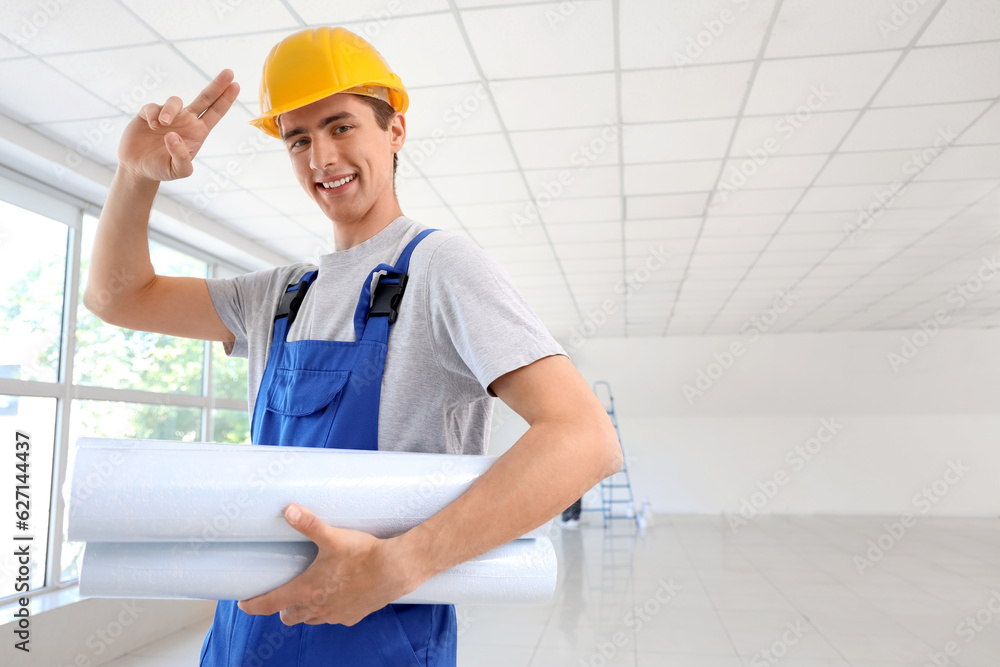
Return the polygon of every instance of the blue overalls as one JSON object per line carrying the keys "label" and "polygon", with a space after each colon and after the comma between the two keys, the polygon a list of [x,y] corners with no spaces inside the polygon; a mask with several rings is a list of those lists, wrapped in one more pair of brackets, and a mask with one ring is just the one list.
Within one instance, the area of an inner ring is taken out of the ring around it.
{"label": "blue overalls", "polygon": [[[406,286],[409,257],[416,245],[434,230],[424,230],[406,246],[394,267],[381,263],[369,275],[362,288],[354,318],[355,342],[308,340],[286,342],[287,332],[317,271],[307,273],[298,284],[287,287],[275,320],[273,338],[254,410],[251,431],[253,444],[377,450],[380,395],[389,333]],[[249,615],[236,608],[237,601],[219,601],[211,628],[202,647],[201,666],[210,667],[313,667],[329,665],[395,667],[443,667],[456,665],[457,627],[454,606],[391,604],[371,614],[354,626],[333,625],[283,624],[278,613],[269,616]],[[378,279],[375,298],[371,300],[371,278],[382,270],[387,272]]]}

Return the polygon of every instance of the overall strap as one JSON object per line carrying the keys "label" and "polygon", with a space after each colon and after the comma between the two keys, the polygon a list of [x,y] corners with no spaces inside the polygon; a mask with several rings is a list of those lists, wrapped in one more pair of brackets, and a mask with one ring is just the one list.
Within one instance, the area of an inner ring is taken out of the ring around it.
{"label": "overall strap", "polygon": [[402,274],[406,274],[408,270],[409,261],[413,251],[418,244],[431,233],[438,230],[434,229],[428,229],[423,231],[410,241],[398,258],[395,267],[395,271]]}
{"label": "overall strap", "polygon": [[[375,337],[387,340],[389,327],[395,322],[408,279],[408,271],[409,261],[413,251],[420,242],[437,229],[428,229],[421,232],[407,244],[394,265],[380,264],[370,272],[368,278],[363,285],[354,317],[355,339],[359,341],[366,337]],[[367,324],[370,318],[377,318],[374,329],[366,336]],[[374,298],[372,296],[371,279],[382,272],[376,284]]]}
{"label": "overall strap", "polygon": [[296,318],[299,309],[307,291],[317,276],[319,271],[315,270],[305,274],[298,283],[289,284],[282,296],[275,315],[274,324],[273,340],[285,340],[289,329]]}

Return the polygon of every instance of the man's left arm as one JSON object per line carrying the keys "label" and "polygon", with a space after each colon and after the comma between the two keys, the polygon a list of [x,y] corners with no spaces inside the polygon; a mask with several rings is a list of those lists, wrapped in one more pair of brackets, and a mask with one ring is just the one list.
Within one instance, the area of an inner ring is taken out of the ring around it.
{"label": "man's left arm", "polygon": [[555,354],[505,374],[489,385],[496,395],[529,423],[529,429],[466,493],[436,515],[396,539],[391,546],[405,556],[401,561],[418,583],[453,566],[524,535],[559,514],[601,480],[619,470],[622,464],[621,448],[607,412],[568,358]]}
{"label": "man's left arm", "polygon": [[601,480],[621,469],[622,455],[615,431],[603,406],[567,357],[554,354],[507,373],[489,385],[495,394],[530,424],[528,431],[461,496],[437,514],[400,536],[381,540],[361,532],[330,527],[306,510],[296,517],[297,505],[287,506],[285,515],[290,524],[319,545],[319,555],[306,571],[287,584],[264,595],[240,603],[240,608],[250,614],[272,614],[280,611],[284,624],[357,623],[366,615],[411,592],[430,577],[520,537],[555,517]]}

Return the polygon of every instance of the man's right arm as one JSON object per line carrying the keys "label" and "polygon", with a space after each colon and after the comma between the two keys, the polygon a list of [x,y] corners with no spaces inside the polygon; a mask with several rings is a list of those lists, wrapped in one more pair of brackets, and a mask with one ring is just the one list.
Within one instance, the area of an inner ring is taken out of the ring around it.
{"label": "man's right arm", "polygon": [[83,300],[84,306],[107,323],[131,329],[206,340],[233,342],[235,338],[220,318],[212,302],[205,278],[157,276],[150,260],[147,231],[150,212],[160,182],[143,178],[120,166],[116,173],[98,225],[90,265],[89,277]]}
{"label": "man's right arm", "polygon": [[210,131],[230,108],[239,91],[231,70],[223,70],[187,108],[178,97],[170,97],[164,105],[146,104],[125,129],[119,148],[119,164],[98,225],[83,304],[105,322],[128,328],[190,338],[234,342],[235,336],[222,321],[213,304],[205,279],[156,275],[148,254],[148,220],[159,183],[189,176],[193,172],[192,160]]}

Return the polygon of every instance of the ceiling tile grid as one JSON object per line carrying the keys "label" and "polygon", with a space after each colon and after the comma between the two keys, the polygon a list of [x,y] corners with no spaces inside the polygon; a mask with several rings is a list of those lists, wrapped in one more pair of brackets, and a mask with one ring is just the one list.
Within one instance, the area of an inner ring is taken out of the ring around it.
{"label": "ceiling tile grid", "polygon": [[[318,25],[343,25],[369,39],[401,77],[411,95],[397,191],[404,214],[468,237],[501,262],[554,335],[566,341],[611,299],[617,312],[589,336],[739,335],[742,325],[768,310],[779,292],[796,295],[794,306],[771,330],[793,332],[910,328],[948,305],[948,292],[975,280],[987,260],[1000,255],[1000,7],[991,0],[944,0],[921,4],[901,18],[892,0],[733,2],[729,0],[578,0],[572,3],[489,0],[368,0],[347,4],[309,0],[220,2],[178,1],[169,13],[150,0],[100,0],[61,4],[42,20],[33,0],[7,2],[0,30],[0,114],[66,148],[55,169],[56,183],[84,157],[113,169],[120,133],[140,106],[176,94],[187,101],[222,68],[232,68],[242,88],[238,102],[205,143],[191,178],[163,185],[161,193],[289,258],[313,257],[328,247],[332,227],[294,180],[281,142],[264,137],[247,123],[256,115],[261,63],[269,47],[291,31]],[[982,280],[977,297],[951,313],[947,327],[1000,327],[1000,281]]]}

